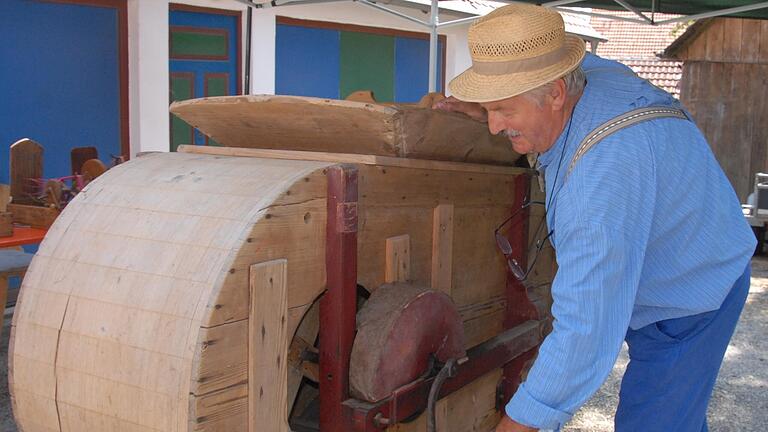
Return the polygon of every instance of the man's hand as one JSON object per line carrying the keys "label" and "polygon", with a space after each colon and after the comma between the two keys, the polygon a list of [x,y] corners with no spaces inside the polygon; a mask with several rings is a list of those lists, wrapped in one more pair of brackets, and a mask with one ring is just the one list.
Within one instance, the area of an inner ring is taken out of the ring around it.
{"label": "man's hand", "polygon": [[495,432],[537,432],[539,429],[532,428],[518,423],[513,420],[504,414],[501,420],[495,428]]}
{"label": "man's hand", "polygon": [[451,112],[457,112],[462,113],[477,121],[485,123],[487,122],[487,112],[480,104],[471,102],[464,102],[459,100],[452,96],[433,103],[432,108],[434,109]]}

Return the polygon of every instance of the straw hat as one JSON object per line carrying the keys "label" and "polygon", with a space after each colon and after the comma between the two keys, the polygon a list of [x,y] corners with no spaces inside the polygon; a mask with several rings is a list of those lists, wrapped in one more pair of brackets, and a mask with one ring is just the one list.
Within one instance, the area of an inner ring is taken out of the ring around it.
{"label": "straw hat", "polygon": [[488,102],[504,99],[521,94],[559,78],[577,68],[585,54],[585,43],[578,37],[566,34],[563,20],[559,13],[550,8],[524,4],[513,4],[498,9],[477,20],[469,29],[468,42],[473,65],[450,82],[449,89],[457,99],[472,102]]}

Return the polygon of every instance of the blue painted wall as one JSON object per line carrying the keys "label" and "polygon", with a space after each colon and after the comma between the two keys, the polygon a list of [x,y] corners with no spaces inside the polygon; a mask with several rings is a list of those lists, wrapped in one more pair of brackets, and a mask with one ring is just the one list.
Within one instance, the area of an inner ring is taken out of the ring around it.
{"label": "blue painted wall", "polygon": [[[417,102],[428,92],[429,84],[429,41],[424,39],[397,37],[395,41],[395,97],[397,102],[409,103]],[[444,85],[443,80],[442,41],[438,41],[437,72],[437,88],[442,89]]]}
{"label": "blue painted wall", "polygon": [[20,138],[30,137],[44,146],[44,175],[49,178],[71,174],[69,151],[73,147],[96,146],[104,163],[110,163],[110,154],[121,155],[118,29],[118,11],[112,8],[56,3],[46,3],[30,0],[0,0],[0,183],[7,183],[9,179],[8,147]]}
{"label": "blue painted wall", "polygon": [[335,30],[311,28],[286,25],[277,25],[276,34],[276,77],[275,90],[276,94],[320,97],[338,99],[340,74],[339,66],[340,60],[340,32]]}

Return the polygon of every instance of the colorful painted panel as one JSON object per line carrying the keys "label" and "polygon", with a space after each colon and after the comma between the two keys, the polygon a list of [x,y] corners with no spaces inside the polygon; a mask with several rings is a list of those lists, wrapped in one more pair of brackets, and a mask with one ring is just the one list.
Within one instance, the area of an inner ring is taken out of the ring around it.
{"label": "colorful painted panel", "polygon": [[[189,72],[175,72],[170,74],[170,96],[171,102],[189,99],[194,97],[194,74]],[[188,144],[192,144],[194,140],[194,131],[191,126],[173,114],[170,114],[171,129],[170,132],[170,150],[175,152],[179,145]]]}
{"label": "colorful painted panel", "polygon": [[[241,68],[240,33],[241,17],[239,12],[175,4],[171,4],[169,16],[170,31],[169,36],[171,89],[170,102],[198,97],[211,96],[235,95],[240,93],[240,72]],[[210,140],[178,118],[171,116],[171,151],[183,144],[215,145],[214,141]]]}
{"label": "colorful painted panel", "polygon": [[276,94],[319,97],[339,99],[339,48],[340,38],[337,30],[304,27],[285,25],[277,25],[276,34],[276,52],[275,71],[276,75],[275,90]]}
{"label": "colorful painted panel", "polygon": [[127,52],[121,52],[121,47],[125,46],[120,25],[125,22],[125,9],[107,6],[98,7],[90,6],[93,2],[46,2],[23,0],[1,0],[0,5],[0,145],[0,183],[8,183],[8,146],[26,136],[44,145],[44,177],[59,177],[71,174],[70,151],[73,147],[93,146],[97,148],[101,160],[108,165],[111,161],[110,155],[120,155],[127,151],[127,74],[123,77],[121,59],[127,66]]}
{"label": "colorful painted panel", "polygon": [[[337,98],[344,98],[356,90],[371,90],[379,102],[417,102],[428,90],[429,43],[428,35],[402,31],[278,17],[276,47],[276,94]],[[441,37],[438,53],[438,89],[444,88],[444,63],[445,41]]]}
{"label": "colorful painted panel", "polygon": [[192,59],[229,60],[229,35],[227,29],[212,29],[181,26],[173,26],[169,28],[170,40],[169,52],[172,59]]}
{"label": "colorful painted panel", "polygon": [[[215,96],[223,96],[228,94],[229,82],[229,75],[226,73],[208,73],[204,75],[204,97]],[[214,140],[206,136],[206,145],[213,146],[222,146]]]}
{"label": "colorful painted panel", "polygon": [[342,99],[359,90],[372,90],[376,100],[382,102],[394,102],[394,37],[376,34],[342,31],[340,35],[340,95]]}

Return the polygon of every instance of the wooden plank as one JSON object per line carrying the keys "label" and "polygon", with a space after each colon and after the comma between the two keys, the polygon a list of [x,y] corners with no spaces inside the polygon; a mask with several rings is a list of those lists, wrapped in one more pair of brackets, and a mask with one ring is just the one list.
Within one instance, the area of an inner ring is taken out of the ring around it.
{"label": "wooden plank", "polygon": [[0,237],[8,237],[13,236],[14,231],[13,224],[13,217],[12,213],[8,212],[0,212]]}
{"label": "wooden plank", "polygon": [[288,371],[287,362],[288,346],[287,323],[288,304],[287,285],[287,260],[280,259],[258,264],[250,266],[251,310],[249,321],[249,347],[248,351],[249,363],[248,402],[249,432],[265,430],[280,432],[289,431],[287,405],[287,385]]}
{"label": "wooden plank", "polygon": [[233,147],[363,154],[424,159],[512,165],[520,157],[510,147],[505,137],[490,135],[486,124],[475,121],[464,115],[414,106],[384,106],[380,104],[293,96],[261,96],[219,97],[175,102],[170,108],[172,112],[223,145]]}
{"label": "wooden plank", "polygon": [[248,268],[252,263],[265,261],[281,257],[289,260],[292,264],[288,270],[289,308],[308,307],[325,288],[326,180],[321,168],[300,179],[269,205],[263,206],[259,215],[254,216],[255,222],[249,232],[245,231],[246,242],[240,247],[227,275],[217,299],[209,305],[205,322],[207,327],[248,318]]}
{"label": "wooden plank", "polygon": [[758,57],[758,62],[762,64],[768,63],[768,20],[760,20],[759,46]]}
{"label": "wooden plank", "polygon": [[[190,391],[194,395],[201,396],[228,388],[247,381],[248,377],[248,319],[207,328],[201,328],[198,339],[192,371],[193,380]],[[311,335],[312,330],[299,327],[309,317],[308,322],[316,328],[319,325],[316,314],[312,320],[313,313],[309,313],[310,304],[288,309],[288,334],[300,337],[306,341],[313,339]],[[292,393],[293,387],[289,387],[289,397]],[[297,366],[289,363],[291,367]],[[288,279],[291,274],[289,269]]]}
{"label": "wooden plank", "polygon": [[712,23],[707,28],[705,33],[706,37],[706,45],[705,58],[709,61],[722,61],[723,57],[724,35],[724,22],[722,18],[715,18]]}
{"label": "wooden plank", "polygon": [[10,150],[10,183],[11,195],[16,204],[34,203],[32,198],[37,192],[35,185],[31,179],[41,179],[43,176],[43,147],[36,142],[28,138],[24,138],[11,145]]}
{"label": "wooden plank", "polygon": [[[314,347],[319,331],[319,301],[315,301],[304,316],[296,331],[291,346],[296,345],[302,349]],[[297,400],[303,377],[308,375],[306,369],[308,362],[289,357],[288,388],[288,394],[287,398],[288,408],[288,412],[291,413]],[[310,364],[313,368],[318,369],[318,364]],[[319,382],[319,377],[313,381]]]}
{"label": "wooden plank", "polygon": [[227,147],[212,147],[181,145],[177,151],[185,153],[264,158],[269,159],[301,160],[340,163],[353,163],[358,164],[449,171],[511,175],[528,172],[523,168],[457,162],[411,159],[366,154],[332,153],[305,151],[259,149]]}
{"label": "wooden plank", "polygon": [[234,386],[248,381],[248,319],[201,330],[193,364],[191,392],[193,395],[200,396]]}
{"label": "wooden plank", "polygon": [[7,206],[9,202],[10,198],[10,186],[5,184],[0,184],[0,213],[3,213],[7,211]]}
{"label": "wooden plank", "polygon": [[[496,410],[496,387],[502,377],[501,370],[497,369],[489,372],[463,388],[443,399],[439,400],[436,406],[437,431],[454,431],[491,432],[500,420],[500,412]],[[426,414],[422,414],[415,420],[409,423],[398,424],[387,429],[388,432],[426,432]],[[445,413],[444,417],[439,415],[440,411]]]}
{"label": "wooden plank", "polygon": [[385,282],[389,283],[400,282],[405,282],[410,280],[410,236],[406,234],[398,236],[387,238],[385,242]]}
{"label": "wooden plank", "polygon": [[190,421],[188,431],[223,432],[248,432],[249,428],[248,383],[246,382],[201,396],[190,396],[189,403],[190,411],[189,415]]}
{"label": "wooden plank", "polygon": [[25,205],[16,203],[14,198],[14,202],[8,205],[8,211],[12,213],[13,222],[41,229],[48,229],[56,219],[60,213],[60,209],[35,205]]}
{"label": "wooden plank", "polygon": [[[432,254],[431,288],[451,295],[452,289],[453,230],[453,220],[454,208],[453,204],[440,204],[433,210],[432,239]],[[449,414],[449,398],[444,398],[435,403],[435,427],[442,432],[449,432],[454,429]]]}
{"label": "wooden plank", "polygon": [[[135,385],[128,385],[116,382],[87,373],[63,368],[57,368],[56,373],[57,384],[56,391],[56,399],[58,404],[66,404],[81,408],[85,411],[95,413],[92,417],[99,417],[105,415],[138,425],[157,430],[177,430],[175,415],[178,403],[174,398],[147,390]],[[83,430],[97,430],[98,419],[86,419],[83,423],[89,425]]]}
{"label": "wooden plank", "polygon": [[451,295],[452,270],[453,248],[453,220],[454,206],[451,204],[440,204],[434,210],[433,215],[432,238],[432,261],[431,288]]}
{"label": "wooden plank", "polygon": [[0,237],[7,237],[13,235],[12,218],[12,214],[6,210],[10,199],[10,186],[5,184],[0,184]]}
{"label": "wooden plank", "polygon": [[700,31],[696,36],[695,34],[693,41],[689,43],[686,49],[685,53],[680,55],[679,58],[683,59],[686,61],[702,61],[706,60],[706,55],[707,39],[705,31]]}
{"label": "wooden plank", "polygon": [[131,421],[92,411],[78,406],[65,403],[58,403],[58,412],[61,425],[61,431],[109,431],[132,432],[161,432],[161,430],[156,428],[141,425]]}
{"label": "wooden plank", "polygon": [[39,432],[62,432],[59,426],[58,409],[56,403],[52,398],[46,398],[35,394],[25,389],[15,389],[11,396],[14,419],[18,420],[19,418],[28,419],[25,423],[25,427],[24,431]]}
{"label": "wooden plank", "polygon": [[723,30],[723,44],[722,61],[729,62],[741,62],[743,40],[742,35],[742,19],[734,19],[728,18],[723,21],[722,32]]}
{"label": "wooden plank", "polygon": [[742,35],[747,36],[742,38],[741,43],[741,56],[740,61],[747,63],[758,63],[759,59],[759,53],[761,44],[768,44],[768,40],[761,39],[761,20],[751,19],[742,19]]}

